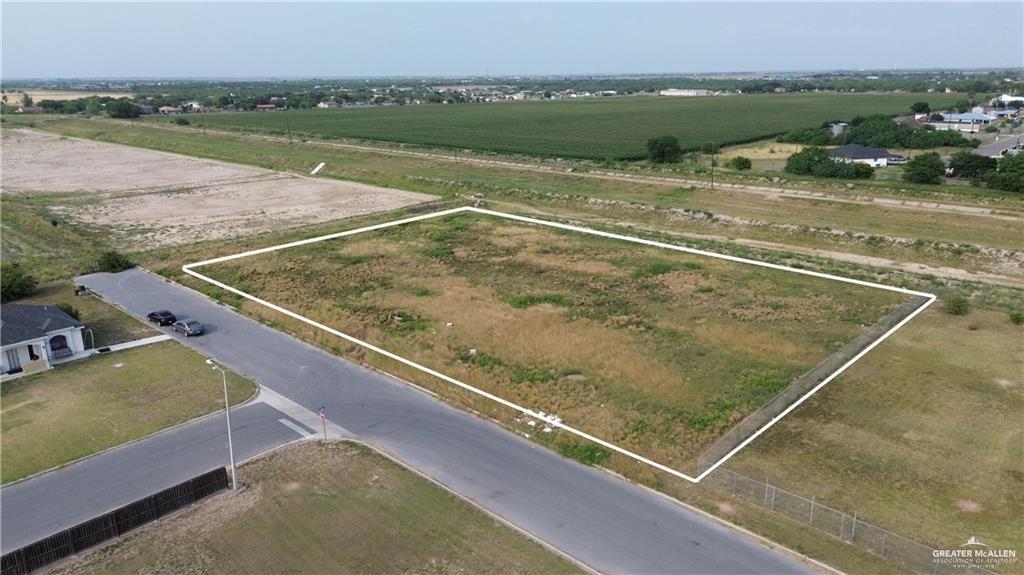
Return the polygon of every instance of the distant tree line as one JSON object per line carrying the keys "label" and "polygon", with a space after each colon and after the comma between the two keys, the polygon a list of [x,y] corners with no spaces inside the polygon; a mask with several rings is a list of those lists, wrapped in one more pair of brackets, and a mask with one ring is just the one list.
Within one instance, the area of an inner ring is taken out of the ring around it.
{"label": "distant tree line", "polygon": [[871,147],[892,147],[918,149],[924,149],[944,146],[967,147],[975,147],[980,143],[976,140],[966,138],[958,132],[950,130],[938,130],[899,123],[884,115],[874,115],[867,117],[855,117],[849,123],[849,128],[843,133],[834,136],[828,126],[835,122],[828,122],[817,128],[796,130],[785,133],[777,137],[778,142],[820,146],[829,145],[856,144]]}

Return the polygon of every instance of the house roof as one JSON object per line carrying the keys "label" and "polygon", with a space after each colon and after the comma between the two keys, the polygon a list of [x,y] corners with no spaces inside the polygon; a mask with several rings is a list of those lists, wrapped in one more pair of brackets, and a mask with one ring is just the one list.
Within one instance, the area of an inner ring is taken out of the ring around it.
{"label": "house roof", "polygon": [[55,306],[49,305],[39,305],[5,304],[0,307],[0,345],[6,346],[43,337],[49,332],[62,329],[82,327],[83,324]]}
{"label": "house roof", "polygon": [[952,114],[943,114],[943,119],[947,121],[969,122],[978,121],[990,121],[996,118],[986,114],[973,112],[968,113]]}
{"label": "house roof", "polygon": [[855,144],[846,144],[830,150],[830,155],[840,155],[848,158],[852,160],[863,159],[874,159],[887,158],[892,155],[886,149],[878,148],[871,148]]}

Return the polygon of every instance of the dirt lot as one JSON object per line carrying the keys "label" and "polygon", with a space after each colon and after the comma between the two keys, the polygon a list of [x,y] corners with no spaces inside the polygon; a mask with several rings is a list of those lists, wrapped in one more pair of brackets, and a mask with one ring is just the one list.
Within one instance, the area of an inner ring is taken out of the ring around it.
{"label": "dirt lot", "polygon": [[243,466],[240,471],[244,489],[236,493],[224,493],[56,568],[53,573],[169,573],[182,574],[319,573],[387,573],[460,574],[464,573],[553,574],[579,573],[577,567],[434,485],[368,449],[351,443],[313,443],[286,447]]}
{"label": "dirt lot", "polygon": [[2,164],[4,193],[21,194],[61,194],[60,199],[51,202],[50,210],[75,222],[106,231],[115,243],[134,249],[189,243],[199,240],[230,237],[328,221],[406,206],[430,200],[432,196],[356,183],[311,178],[130,147],[67,138],[39,132],[21,129],[4,131]]}

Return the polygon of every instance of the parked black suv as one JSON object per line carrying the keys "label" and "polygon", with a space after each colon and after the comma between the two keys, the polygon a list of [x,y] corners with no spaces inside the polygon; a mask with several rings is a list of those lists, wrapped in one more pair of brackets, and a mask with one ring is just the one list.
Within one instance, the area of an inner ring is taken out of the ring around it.
{"label": "parked black suv", "polygon": [[175,315],[168,310],[160,310],[152,312],[147,315],[147,319],[152,322],[156,323],[161,326],[165,326],[173,324],[177,319]]}

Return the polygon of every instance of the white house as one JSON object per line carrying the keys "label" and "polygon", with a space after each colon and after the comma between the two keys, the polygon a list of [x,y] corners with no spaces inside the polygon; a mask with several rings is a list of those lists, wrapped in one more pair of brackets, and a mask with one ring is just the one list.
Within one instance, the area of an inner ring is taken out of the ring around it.
{"label": "white house", "polygon": [[837,161],[851,163],[862,163],[874,167],[886,167],[891,160],[898,163],[901,157],[893,155],[887,150],[880,148],[870,148],[855,144],[846,144],[833,149],[829,152],[833,159]]}
{"label": "white house", "polygon": [[55,306],[41,305],[4,304],[0,309],[0,375],[10,375],[20,373],[29,373],[50,369],[54,361],[70,357],[85,351],[83,335],[84,325]]}

